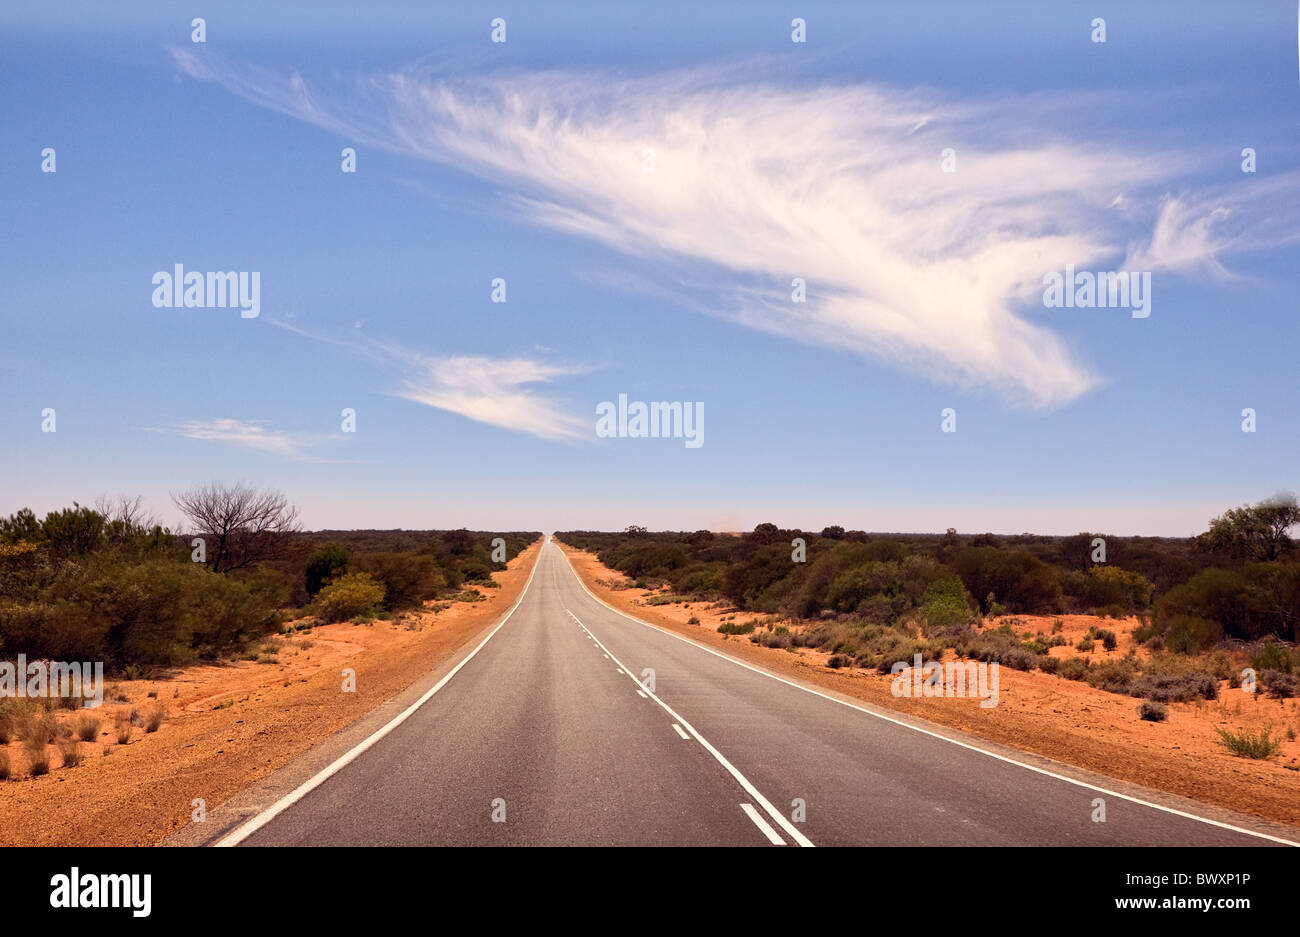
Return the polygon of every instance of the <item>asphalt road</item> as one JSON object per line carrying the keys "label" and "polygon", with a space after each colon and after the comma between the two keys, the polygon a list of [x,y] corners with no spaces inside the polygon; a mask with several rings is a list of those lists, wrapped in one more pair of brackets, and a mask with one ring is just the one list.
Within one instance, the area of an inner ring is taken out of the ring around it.
{"label": "asphalt road", "polygon": [[[1268,845],[1271,840],[1222,824],[1179,814],[1187,805],[1161,807],[1132,800],[1132,789],[1089,776],[1096,786],[1077,782],[1007,759],[1006,749],[973,748],[808,691],[614,612],[584,590],[558,547],[548,542],[517,608],[491,637],[402,722],[341,767],[334,766],[224,835],[223,845]],[[1106,822],[1094,822],[1097,797],[1105,801]]]}

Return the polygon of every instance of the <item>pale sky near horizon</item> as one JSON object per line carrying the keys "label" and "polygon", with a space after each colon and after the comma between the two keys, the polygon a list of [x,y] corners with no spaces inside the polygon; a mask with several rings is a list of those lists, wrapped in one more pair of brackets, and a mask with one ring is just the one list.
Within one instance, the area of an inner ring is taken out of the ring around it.
{"label": "pale sky near horizon", "polygon": [[[168,492],[209,480],[242,480],[285,490],[311,528],[748,529],[763,521],[815,530],[831,523],[865,530],[1193,535],[1224,509],[1300,488],[1296,276],[1300,266],[1300,106],[1295,3],[914,3],[495,3],[451,11],[420,4],[317,3],[307,14],[243,0],[190,10],[156,0],[107,9],[91,1],[0,10],[0,199],[7,229],[0,267],[8,300],[0,312],[0,514],[136,493],[174,523]],[[1042,277],[1069,264],[1081,271],[1149,271],[1151,315],[1137,319],[1125,308],[1045,308]],[[189,271],[258,271],[261,314],[244,319],[237,308],[156,308],[152,277],[179,264]],[[619,398],[703,403],[704,441],[596,437],[596,406]],[[206,18],[206,43],[192,42],[192,17]],[[793,17],[806,21],[806,43],[790,42]],[[355,148],[357,172],[341,172],[343,147]],[[506,42],[492,43],[492,18],[505,18]],[[1106,43],[1092,42],[1094,17],[1106,18]],[[57,172],[42,173],[43,148],[55,149]],[[944,408],[956,411],[956,433],[940,431]],[[791,302],[794,277],[806,281],[806,302]],[[356,433],[342,432],[343,409],[356,411]],[[492,302],[494,278],[506,281],[506,303]],[[1242,432],[1243,409],[1255,410],[1256,432]],[[56,432],[41,432],[45,409],[56,411]],[[1245,147],[1255,150],[1256,172],[1242,172]]]}

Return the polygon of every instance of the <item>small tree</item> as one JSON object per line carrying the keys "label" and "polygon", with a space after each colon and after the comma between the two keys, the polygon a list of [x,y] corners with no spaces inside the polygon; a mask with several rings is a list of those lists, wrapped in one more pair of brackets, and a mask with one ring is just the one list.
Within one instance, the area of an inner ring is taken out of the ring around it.
{"label": "small tree", "polygon": [[1300,504],[1294,494],[1279,494],[1266,501],[1229,510],[1219,517],[1211,520],[1209,530],[1197,538],[1198,545],[1204,550],[1266,562],[1277,560],[1292,552],[1294,545],[1288,533],[1289,529],[1300,523]]}
{"label": "small tree", "polygon": [[209,483],[172,496],[173,501],[192,526],[193,532],[207,539],[207,564],[214,572],[230,572],[279,555],[287,535],[298,530],[298,509],[289,503],[283,493],[273,489],[261,490],[242,483],[227,486],[221,483]]}

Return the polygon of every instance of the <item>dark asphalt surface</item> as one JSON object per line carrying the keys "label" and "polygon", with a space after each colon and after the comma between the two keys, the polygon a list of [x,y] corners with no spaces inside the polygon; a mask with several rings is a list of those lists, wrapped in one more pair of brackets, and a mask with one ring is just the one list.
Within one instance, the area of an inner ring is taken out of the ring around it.
{"label": "dark asphalt surface", "polygon": [[[427,702],[373,746],[241,841],[243,845],[770,845],[774,838],[791,845],[1271,845],[1266,839],[1099,792],[918,731],[773,679],[610,610],[585,592],[558,547],[547,544],[522,602],[497,633]],[[1095,797],[1105,799],[1106,823],[1093,822]],[[644,693],[625,668],[640,679],[648,668],[655,678]]]}

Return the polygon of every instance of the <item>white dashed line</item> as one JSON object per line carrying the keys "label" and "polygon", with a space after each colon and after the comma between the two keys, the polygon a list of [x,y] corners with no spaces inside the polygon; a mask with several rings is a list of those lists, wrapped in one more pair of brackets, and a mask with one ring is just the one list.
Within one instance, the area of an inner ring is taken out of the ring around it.
{"label": "white dashed line", "polygon": [[[666,703],[633,676],[631,672],[627,672],[627,676],[656,703],[680,724],[680,729],[683,729],[698,741],[762,808],[795,842],[804,847],[811,847],[815,845],[783,815],[770,802],[737,768],[699,733],[691,724],[677,713]],[[584,629],[596,644],[621,667],[626,669],[584,625]]]}
{"label": "white dashed line", "polygon": [[683,730],[679,724],[674,723],[672,727],[679,735],[683,740],[689,739],[690,736]]}

